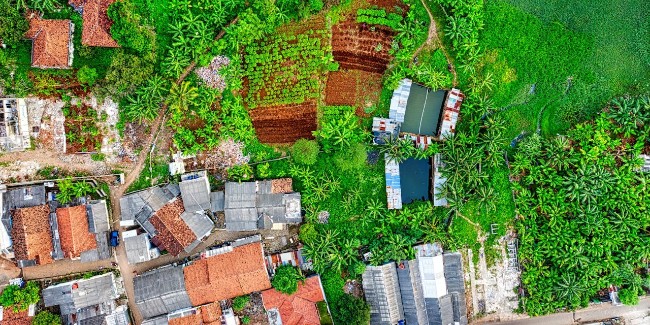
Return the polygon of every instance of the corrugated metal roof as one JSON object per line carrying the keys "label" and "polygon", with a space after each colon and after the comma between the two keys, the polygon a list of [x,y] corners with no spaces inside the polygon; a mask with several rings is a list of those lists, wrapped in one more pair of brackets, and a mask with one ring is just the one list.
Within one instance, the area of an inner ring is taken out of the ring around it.
{"label": "corrugated metal roof", "polygon": [[122,197],[120,200],[121,220],[134,220],[136,215],[142,208],[145,204],[144,200],[137,193],[133,193]]}
{"label": "corrugated metal roof", "polygon": [[416,260],[412,260],[403,262],[403,268],[397,268],[397,272],[405,318],[406,324],[427,324],[428,321],[422,289],[420,285],[420,275]]}
{"label": "corrugated metal roof", "polygon": [[210,193],[211,208],[212,212],[223,212],[224,210],[225,199],[224,192],[222,191],[217,191],[219,192],[214,192]]}
{"label": "corrugated metal roof", "polygon": [[238,208],[234,209],[226,208],[224,212],[225,212],[225,224],[226,230],[231,231],[250,231],[257,230],[257,225],[258,215],[257,210],[254,206],[249,208]]}
{"label": "corrugated metal roof", "polygon": [[105,232],[110,230],[108,214],[107,206],[105,200],[91,202],[86,206],[90,232],[95,233]]}
{"label": "corrugated metal roof", "polygon": [[115,281],[113,273],[108,273],[87,279],[82,279],[48,287],[42,291],[45,306],[48,307],[59,305],[62,314],[68,314],[75,313],[77,309],[87,307],[114,300],[118,298],[117,291],[114,281]]}
{"label": "corrugated metal roof", "polygon": [[225,185],[225,202],[224,207],[225,209],[248,208],[254,208],[256,205],[256,182],[244,182],[240,183],[234,182],[227,182]]}
{"label": "corrugated metal roof", "polygon": [[165,316],[157,317],[158,318],[148,319],[143,321],[142,325],[168,325],[168,319],[166,315]]}
{"label": "corrugated metal roof", "polygon": [[391,99],[389,113],[389,118],[401,123],[404,122],[404,117],[409,96],[412,83],[411,79],[402,79],[399,84],[398,88],[394,91]]}
{"label": "corrugated metal roof", "polygon": [[389,158],[388,155],[385,155],[385,177],[386,183],[387,201],[388,209],[402,209],[401,185],[399,165],[397,162]]}
{"label": "corrugated metal roof", "polygon": [[124,238],[123,240],[127,256],[128,264],[135,264],[148,261],[151,259],[149,252],[150,247],[149,240],[147,234],[140,234],[140,235]]}
{"label": "corrugated metal roof", "polygon": [[184,308],[192,307],[185,286],[183,268],[179,266],[173,266],[169,265],[164,267],[147,272],[134,278],[135,296],[136,303],[145,319],[150,318]]}
{"label": "corrugated metal roof", "polygon": [[210,218],[206,215],[202,213],[182,212],[181,217],[183,220],[189,227],[198,239],[199,240],[206,236],[210,234],[214,226],[214,224]]}
{"label": "corrugated metal roof", "polygon": [[400,289],[395,264],[389,263],[381,266],[368,266],[362,276],[362,283],[366,299],[370,306],[370,312],[371,324],[388,325],[396,324],[399,320],[404,319],[404,313],[400,293]]}
{"label": "corrugated metal roof", "polygon": [[185,211],[192,212],[196,212],[208,210],[211,208],[210,201],[210,186],[207,176],[197,178],[183,181],[179,185]]}

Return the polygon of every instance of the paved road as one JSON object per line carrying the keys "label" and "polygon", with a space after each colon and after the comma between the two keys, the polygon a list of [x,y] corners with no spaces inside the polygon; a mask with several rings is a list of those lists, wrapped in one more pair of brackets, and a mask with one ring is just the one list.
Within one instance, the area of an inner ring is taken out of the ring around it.
{"label": "paved road", "polygon": [[[650,324],[650,320],[641,318],[650,314],[650,298],[647,297],[640,300],[638,306],[614,306],[608,303],[594,306],[581,310],[575,311],[575,319],[581,322],[595,321],[613,317],[622,317],[626,320],[627,324]],[[479,321],[473,324],[491,324],[493,323],[501,325],[567,325],[576,324],[573,313],[559,313],[549,315],[518,320],[499,322],[483,322]]]}

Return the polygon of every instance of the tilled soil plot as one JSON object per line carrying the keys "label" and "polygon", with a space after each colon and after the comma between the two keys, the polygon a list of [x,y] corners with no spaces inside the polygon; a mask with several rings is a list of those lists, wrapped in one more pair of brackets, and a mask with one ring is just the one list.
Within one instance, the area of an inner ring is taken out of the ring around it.
{"label": "tilled soil plot", "polygon": [[382,74],[392,58],[388,52],[390,48],[395,32],[386,26],[372,25],[364,23],[357,23],[353,17],[348,17],[347,19],[337,24],[332,27],[332,50],[335,60],[339,62],[341,68],[348,69],[354,69]]}
{"label": "tilled soil plot", "polygon": [[325,103],[328,105],[344,105],[355,106],[359,115],[364,115],[364,109],[371,106],[378,101],[382,89],[381,76],[380,74],[358,70],[339,70],[329,74],[326,85],[326,90]]}
{"label": "tilled soil plot", "polygon": [[283,143],[292,143],[301,138],[313,139],[312,131],[317,129],[316,118],[317,120],[316,106],[315,102],[304,102],[306,103],[263,107],[255,108],[249,112],[257,135],[260,141],[264,143],[282,144]]}

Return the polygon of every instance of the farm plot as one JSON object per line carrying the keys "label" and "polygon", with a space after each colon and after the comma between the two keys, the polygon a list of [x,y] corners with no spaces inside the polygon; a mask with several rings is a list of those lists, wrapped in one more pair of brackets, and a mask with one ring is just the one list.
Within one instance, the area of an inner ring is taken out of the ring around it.
{"label": "farm plot", "polygon": [[303,103],[271,106],[258,108],[250,111],[250,115],[258,138],[262,143],[271,143],[275,144],[286,143],[291,143],[301,138],[313,139],[312,131],[317,130],[317,125],[316,121],[317,117],[315,100]]}
{"label": "farm plot", "polygon": [[279,34],[262,40],[258,43],[245,49],[244,65],[245,83],[246,88],[244,92],[245,102],[248,108],[263,106],[290,104],[297,104],[318,97],[320,92],[320,78],[326,70],[327,65],[332,59],[328,46],[323,40],[326,35],[326,30],[309,30],[300,34]]}
{"label": "farm plot", "polygon": [[64,126],[66,137],[66,153],[100,151],[103,136],[97,124],[98,118],[97,111],[90,106],[85,104],[81,103],[62,108],[65,116]]}
{"label": "farm plot", "polygon": [[353,106],[358,109],[357,113],[361,115],[364,109],[368,108],[378,101],[382,89],[381,76],[380,74],[358,70],[340,70],[329,74],[325,90],[325,103],[328,105],[337,106],[344,105]]}
{"label": "farm plot", "polygon": [[389,51],[395,32],[388,27],[379,25],[372,25],[364,23],[357,23],[353,17],[348,17],[347,19],[337,24],[332,27],[332,52],[335,60],[339,62],[341,68],[359,70],[381,74],[385,71],[388,64],[392,58]]}

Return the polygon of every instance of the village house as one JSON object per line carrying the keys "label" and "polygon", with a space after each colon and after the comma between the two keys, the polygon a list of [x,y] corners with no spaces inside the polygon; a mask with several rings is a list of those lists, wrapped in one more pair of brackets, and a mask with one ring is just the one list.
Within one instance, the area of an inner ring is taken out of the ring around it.
{"label": "village house", "polygon": [[31,58],[32,66],[38,68],[53,68],[66,69],[72,67],[73,53],[73,44],[72,40],[74,28],[74,24],[69,20],[42,19],[42,15],[34,11],[27,12],[29,23],[29,28],[24,37],[32,40],[32,53]]}
{"label": "village house", "polygon": [[317,306],[318,303],[325,303],[325,297],[320,277],[317,275],[308,278],[298,284],[298,288],[296,292],[290,295],[285,294],[280,292],[275,289],[269,289],[262,292],[262,300],[267,313],[270,325],[280,325],[284,324],[301,325],[310,325],[321,324],[319,310]]}
{"label": "village house", "polygon": [[70,0],[69,4],[82,14],[82,18],[83,22],[82,27],[82,33],[81,42],[83,46],[106,47],[120,47],[110,34],[110,29],[113,23],[108,16],[108,7],[116,0]]}
{"label": "village house", "polygon": [[[121,207],[121,226],[129,227],[139,225],[151,239],[151,243],[159,249],[164,250],[175,256],[185,252],[189,253],[198,246],[202,239],[208,236],[214,227],[214,222],[204,213],[211,208],[209,183],[206,174],[184,178],[179,184],[169,184],[162,187],[153,187],[124,196],[120,199]],[[149,246],[142,246],[142,236],[138,239],[131,239],[127,250],[139,255],[138,260],[147,261],[151,255],[136,253],[147,251],[151,253]],[[133,233],[129,233],[129,237],[133,237]],[[137,259],[133,256],[131,260]]]}
{"label": "village house", "polygon": [[63,254],[62,258],[79,259],[83,262],[92,262],[108,258],[112,255],[108,242],[108,232],[110,231],[106,201],[101,200],[86,204],[68,207],[64,207],[56,209],[56,222],[53,224],[55,228],[54,236],[55,248],[56,252],[59,248]]}
{"label": "village house", "polygon": [[[301,203],[300,193],[293,192],[291,178],[246,182],[226,182],[225,187],[223,210],[225,217],[225,226],[227,231],[252,231],[262,229],[268,229],[281,230],[292,224],[298,224],[302,222]],[[221,194],[213,195],[217,201],[221,198]]]}
{"label": "village house", "polygon": [[[461,106],[464,96],[458,89],[433,91],[408,79],[402,79],[393,94],[390,105],[389,118],[374,118],[372,128],[373,142],[379,145],[386,144],[388,140],[400,138],[412,140],[415,146],[423,150],[436,141],[443,141],[455,133]],[[446,201],[441,194],[440,188],[445,182],[440,173],[440,168],[444,165],[440,156],[437,161],[411,158],[401,162],[396,162],[386,155],[385,172],[388,209],[401,209],[403,203],[410,203],[417,200],[433,200],[434,205],[446,205]],[[434,180],[435,175],[439,177]]]}
{"label": "village house", "polygon": [[299,268],[304,271],[312,270],[312,263],[303,253],[302,248],[298,248],[298,249],[270,254],[265,256],[265,260],[269,274],[274,275],[277,267],[284,265],[290,265]]}
{"label": "village house", "polygon": [[121,280],[115,277],[114,273],[108,273],[85,279],[75,280],[47,287],[42,292],[45,307],[59,306],[63,325],[84,324],[127,325],[131,324],[127,307],[124,305],[119,305],[115,302],[124,291],[121,284]]}
{"label": "village house", "polygon": [[[169,265],[136,276],[134,280],[135,292],[135,301],[145,319],[149,319],[144,324],[173,324],[173,318],[183,318],[197,311],[193,308],[209,305],[224,300],[272,288],[264,261],[260,235],[237,240],[229,244],[203,252],[200,259],[194,261],[185,266],[177,266]],[[224,310],[222,315],[225,319],[229,318],[228,311]]]}
{"label": "village house", "polygon": [[368,266],[362,277],[365,297],[371,307],[371,324],[386,325],[395,325],[402,322],[409,324],[427,324],[436,325],[459,324],[468,324],[466,309],[464,280],[461,253],[443,253],[439,246],[430,244],[415,246],[416,258],[409,261],[403,261],[398,265],[393,262],[378,266]]}

